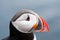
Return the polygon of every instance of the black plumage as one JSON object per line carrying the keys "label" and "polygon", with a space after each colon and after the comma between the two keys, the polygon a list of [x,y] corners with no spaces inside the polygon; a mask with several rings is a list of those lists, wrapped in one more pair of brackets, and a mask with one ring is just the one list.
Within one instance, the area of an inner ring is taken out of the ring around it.
{"label": "black plumage", "polygon": [[10,23],[9,27],[10,25],[9,30],[10,28],[10,33],[9,37],[8,37],[2,40],[33,40],[34,38],[34,34],[32,33],[23,33],[19,31],[13,26],[11,22]]}

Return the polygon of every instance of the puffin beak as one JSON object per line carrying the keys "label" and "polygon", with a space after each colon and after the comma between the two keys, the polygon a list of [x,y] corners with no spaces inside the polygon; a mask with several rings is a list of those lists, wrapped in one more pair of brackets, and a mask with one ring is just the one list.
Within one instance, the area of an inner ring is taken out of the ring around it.
{"label": "puffin beak", "polygon": [[[39,19],[40,22],[37,26],[37,22],[33,27],[35,30],[35,32],[49,32],[49,27],[47,22],[41,17]],[[39,26],[38,27],[38,25],[39,25]]]}
{"label": "puffin beak", "polygon": [[49,26],[47,22],[41,17],[40,18],[42,22],[42,27],[41,32],[49,32]]}

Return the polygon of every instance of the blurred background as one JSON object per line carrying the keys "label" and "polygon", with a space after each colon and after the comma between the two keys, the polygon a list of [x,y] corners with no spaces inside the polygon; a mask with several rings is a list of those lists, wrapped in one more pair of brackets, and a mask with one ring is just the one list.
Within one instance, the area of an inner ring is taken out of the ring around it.
{"label": "blurred background", "polygon": [[9,34],[9,23],[11,19],[12,16],[13,18],[13,15],[17,14],[15,13],[22,9],[29,9],[34,11],[44,18],[48,23],[50,28],[50,32],[46,32],[42,33],[41,32],[39,33],[35,33],[37,37],[37,40],[60,40],[60,0],[0,0],[0,40],[8,36]]}

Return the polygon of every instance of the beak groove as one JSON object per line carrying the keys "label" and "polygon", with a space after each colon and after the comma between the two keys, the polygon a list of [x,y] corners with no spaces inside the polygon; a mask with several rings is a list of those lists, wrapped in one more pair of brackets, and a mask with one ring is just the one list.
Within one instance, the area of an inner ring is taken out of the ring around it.
{"label": "beak groove", "polygon": [[40,18],[42,22],[42,25],[43,29],[42,27],[41,32],[49,32],[49,27],[47,22],[41,17]]}

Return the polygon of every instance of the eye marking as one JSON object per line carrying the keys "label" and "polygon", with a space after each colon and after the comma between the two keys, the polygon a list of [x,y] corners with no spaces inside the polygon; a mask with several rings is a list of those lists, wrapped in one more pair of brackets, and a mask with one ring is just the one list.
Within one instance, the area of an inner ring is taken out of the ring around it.
{"label": "eye marking", "polygon": [[29,21],[30,19],[29,14],[26,20]]}

